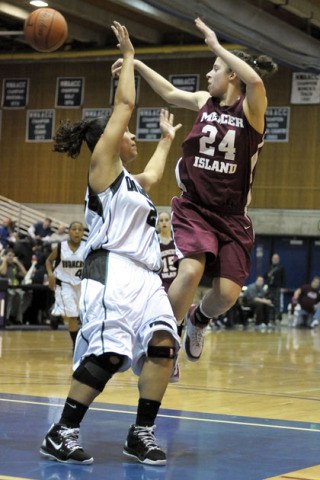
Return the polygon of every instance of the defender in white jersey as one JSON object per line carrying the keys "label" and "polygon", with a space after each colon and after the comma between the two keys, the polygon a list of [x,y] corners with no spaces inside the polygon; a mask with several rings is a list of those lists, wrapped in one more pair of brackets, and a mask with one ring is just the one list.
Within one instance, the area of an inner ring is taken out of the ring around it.
{"label": "defender in white jersey", "polygon": [[82,278],[80,308],[82,327],[77,338],[74,356],[74,371],[71,386],[59,423],[52,426],[44,440],[40,451],[45,457],[63,462],[87,464],[94,460],[78,443],[79,426],[89,406],[114,374],[131,368],[138,375],[139,401],[135,424],[130,427],[123,453],[143,463],[155,465],[165,465],[167,456],[157,443],[154,433],[154,425],[162,399],[166,389],[180,345],[175,318],[158,273],[161,267],[160,247],[155,227],[157,218],[156,210],[146,192],[161,179],[169,151],[179,125],[173,127],[173,116],[163,109],[160,114],[160,127],[162,135],[154,154],[141,174],[133,176],[125,168],[137,155],[134,135],[129,132],[128,126],[135,104],[135,94],[133,60],[134,52],[126,28],[114,21],[113,28],[123,55],[123,66],[116,92],[114,110],[107,124],[105,119],[84,120],[75,124],[63,123],[58,130],[55,140],[55,150],[76,157],[80,152],[82,141],[85,140],[92,154],[90,163],[85,215],[89,233],[85,251],[85,261]]}
{"label": "defender in white jersey", "polygon": [[55,292],[55,302],[51,314],[53,316],[61,316],[68,327],[74,349],[76,337],[79,329],[79,321],[81,282],[81,277],[83,268],[85,247],[86,242],[82,240],[84,233],[84,227],[81,222],[73,221],[69,227],[69,236],[68,240],[63,241],[56,246],[47,259],[46,264],[48,275],[49,288]]}

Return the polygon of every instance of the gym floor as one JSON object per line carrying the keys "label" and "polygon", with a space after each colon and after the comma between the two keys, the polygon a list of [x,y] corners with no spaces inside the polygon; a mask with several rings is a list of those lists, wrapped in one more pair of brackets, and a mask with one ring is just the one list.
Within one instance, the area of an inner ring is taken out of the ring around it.
{"label": "gym floor", "polygon": [[240,330],[207,331],[204,354],[198,363],[187,362],[182,351],[180,357],[181,379],[179,383],[169,385],[157,422],[156,437],[167,452],[168,461],[166,467],[150,467],[134,462],[121,453],[130,423],[134,423],[137,399],[136,378],[131,372],[116,375],[88,412],[81,427],[81,436],[84,447],[94,456],[95,462],[89,466],[68,465],[46,460],[39,455],[39,447],[49,426],[58,419],[68,390],[71,372],[71,344],[67,331],[60,327],[57,331],[46,329],[5,329],[0,332],[0,479],[57,480],[242,480],[262,480],[271,478],[320,479],[319,455],[320,445],[319,379],[320,367],[320,330],[297,330],[283,327],[270,331]]}

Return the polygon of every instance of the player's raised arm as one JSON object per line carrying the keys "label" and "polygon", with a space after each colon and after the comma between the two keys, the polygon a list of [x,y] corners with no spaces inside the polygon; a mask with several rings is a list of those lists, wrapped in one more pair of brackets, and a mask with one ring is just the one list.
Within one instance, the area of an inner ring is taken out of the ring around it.
{"label": "player's raised arm", "polygon": [[105,190],[114,180],[119,174],[123,168],[120,156],[120,150],[123,137],[126,130],[134,108],[135,102],[134,67],[133,68],[134,49],[130,40],[126,27],[117,22],[114,22],[112,28],[118,40],[118,46],[123,56],[123,63],[115,96],[114,110],[97,144],[94,149],[91,159],[89,175],[89,183],[92,189],[97,192]]}
{"label": "player's raised arm", "polygon": [[[134,59],[134,69],[143,77],[153,90],[169,104],[188,109],[198,111],[210,96],[207,91],[188,92],[175,87],[161,75],[141,61]],[[123,61],[122,59],[118,59],[111,67],[112,76],[119,74],[121,72]]]}

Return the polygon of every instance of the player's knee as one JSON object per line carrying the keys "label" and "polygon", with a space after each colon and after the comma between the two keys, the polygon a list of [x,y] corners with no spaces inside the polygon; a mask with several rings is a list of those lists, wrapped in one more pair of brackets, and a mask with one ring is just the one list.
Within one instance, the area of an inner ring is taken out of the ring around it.
{"label": "player's knee", "polygon": [[110,379],[121,367],[125,357],[122,355],[115,353],[105,353],[99,356],[91,355],[85,358],[73,374],[74,379],[98,391],[102,392],[106,384]]}

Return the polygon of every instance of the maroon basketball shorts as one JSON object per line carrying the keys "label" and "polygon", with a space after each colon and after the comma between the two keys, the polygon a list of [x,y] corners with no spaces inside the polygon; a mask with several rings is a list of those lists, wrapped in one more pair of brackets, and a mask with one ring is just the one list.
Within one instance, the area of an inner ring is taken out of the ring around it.
{"label": "maroon basketball shorts", "polygon": [[215,212],[194,203],[188,198],[183,196],[172,198],[172,223],[176,248],[177,260],[198,254],[205,253],[207,257],[205,275],[211,278],[218,277],[228,278],[242,287],[250,271],[251,263],[250,255],[254,242],[254,233],[251,220],[246,214],[240,215],[228,215]]}

